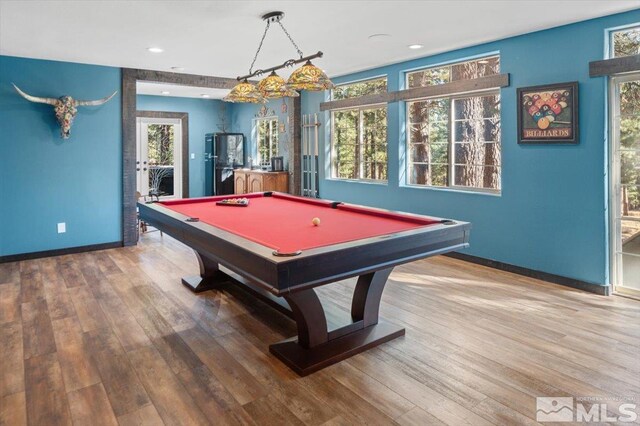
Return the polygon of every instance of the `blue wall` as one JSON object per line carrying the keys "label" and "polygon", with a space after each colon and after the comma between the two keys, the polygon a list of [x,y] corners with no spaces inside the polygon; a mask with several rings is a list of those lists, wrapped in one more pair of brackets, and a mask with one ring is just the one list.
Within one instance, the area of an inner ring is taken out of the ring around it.
{"label": "blue wall", "polygon": [[205,142],[205,134],[218,132],[222,131],[222,120],[223,116],[227,127],[227,132],[232,132],[230,118],[231,110],[230,106],[218,100],[144,95],[137,95],[137,109],[150,111],[185,112],[189,114],[189,152],[195,154],[195,159],[189,159],[189,197],[200,197],[205,195],[205,166],[204,162]]}
{"label": "blue wall", "polygon": [[[501,58],[501,71],[511,75],[511,85],[501,90],[502,130],[502,192],[501,196],[437,189],[404,187],[405,153],[404,119],[405,103],[389,103],[388,108],[388,139],[389,181],[387,185],[330,180],[330,154],[329,113],[323,114],[325,126],[321,139],[324,143],[320,160],[323,165],[320,185],[321,197],[405,211],[453,218],[472,222],[471,247],[466,253],[515,265],[603,285],[608,283],[607,252],[607,175],[606,100],[606,83],[604,78],[589,78],[588,62],[604,58],[606,29],[640,21],[640,9],[629,12],[574,24],[370,70],[333,79],[336,84],[381,75],[387,75],[389,91],[403,89],[406,70],[460,60],[499,51]],[[516,135],[516,87],[573,81],[579,82],[580,110],[580,144],[576,146],[518,146]],[[303,113],[319,112],[319,104],[327,95],[323,93],[304,93],[302,103]]]}
{"label": "blue wall", "polygon": [[[247,156],[251,156],[254,164],[257,164],[257,135],[254,123],[264,105],[258,104],[243,104],[240,103],[231,105],[231,113],[232,131],[244,134],[247,141]],[[283,157],[285,168],[288,169],[290,128],[287,123],[287,112],[282,112],[282,99],[268,101],[264,106],[269,110],[266,116],[274,116],[278,118],[279,124],[283,122],[286,124],[286,132],[278,134],[278,154]],[[291,108],[291,102],[287,101],[287,108]]]}
{"label": "blue wall", "polygon": [[[98,99],[120,90],[120,68],[115,68],[0,56],[0,256],[62,248],[121,241],[121,213],[122,207],[121,100],[119,94],[106,104],[98,107],[79,107],[70,138],[63,140],[51,105],[30,103],[18,95],[11,85],[12,82],[28,93],[36,96],[51,97],[70,95],[78,99]],[[56,226],[57,222],[67,222],[67,233],[58,234]]]}

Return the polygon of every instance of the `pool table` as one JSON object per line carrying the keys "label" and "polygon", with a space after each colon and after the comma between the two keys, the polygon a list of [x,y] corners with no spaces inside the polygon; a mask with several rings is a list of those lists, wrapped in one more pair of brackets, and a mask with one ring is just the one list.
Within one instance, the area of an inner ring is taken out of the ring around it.
{"label": "pool table", "polygon": [[[182,282],[195,292],[211,289],[225,282],[240,285],[253,294],[270,303],[296,321],[298,333],[296,337],[271,345],[269,351],[300,375],[306,375],[360,352],[404,334],[404,328],[379,320],[378,314],[383,288],[394,266],[423,258],[464,248],[468,245],[470,223],[390,211],[339,202],[299,197],[275,192],[266,192],[231,196],[197,198],[138,204],[140,218],[194,249],[200,266],[200,275],[183,278]],[[358,276],[351,303],[351,319],[347,324],[332,329],[314,288]],[[248,205],[243,207],[217,204],[224,199],[243,197],[248,199]],[[319,226],[312,223],[314,218],[320,219]]]}

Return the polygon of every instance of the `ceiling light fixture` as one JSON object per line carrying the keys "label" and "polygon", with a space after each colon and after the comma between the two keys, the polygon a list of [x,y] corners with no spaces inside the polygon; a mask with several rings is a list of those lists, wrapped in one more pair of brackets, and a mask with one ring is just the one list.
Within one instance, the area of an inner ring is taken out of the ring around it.
{"label": "ceiling light fixture", "polygon": [[369,36],[368,37],[369,40],[377,41],[391,37],[391,35],[386,33],[377,33]]}
{"label": "ceiling light fixture", "polygon": [[207,94],[201,94],[201,97],[204,98],[208,98],[211,96]]}
{"label": "ceiling light fixture", "polygon": [[420,44],[412,44],[407,47],[410,49],[414,49],[412,50],[420,49],[424,46]]}
{"label": "ceiling light fixture", "polygon": [[[239,82],[223,100],[230,102],[262,103],[269,99],[300,96],[296,90],[322,91],[333,88],[333,84],[322,70],[311,63],[311,59],[320,58],[324,55],[320,51],[315,54],[306,57],[294,41],[281,22],[284,17],[284,12],[271,12],[262,16],[263,21],[266,21],[266,27],[255,54],[247,75],[236,77]],[[265,69],[252,70],[260,52],[267,33],[272,23],[277,23],[281,28],[298,53],[299,58],[287,60],[283,64]],[[287,82],[281,77],[276,74],[277,70],[304,62],[303,66],[293,72]],[[269,73],[268,77],[259,82],[257,86],[247,80],[252,77],[263,75]]]}
{"label": "ceiling light fixture", "polygon": [[147,50],[152,53],[161,53],[165,50],[164,49],[157,47],[151,47],[147,48]]}
{"label": "ceiling light fixture", "polygon": [[161,94],[164,95],[168,95],[171,93],[168,91],[161,91]]}

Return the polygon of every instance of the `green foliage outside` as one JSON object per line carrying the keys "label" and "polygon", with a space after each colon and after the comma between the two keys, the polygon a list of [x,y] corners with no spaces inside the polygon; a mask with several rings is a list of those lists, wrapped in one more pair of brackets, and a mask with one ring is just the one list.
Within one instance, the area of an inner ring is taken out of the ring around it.
{"label": "green foliage outside", "polygon": [[[622,216],[640,218],[640,81],[631,81],[620,84],[620,174],[622,187],[620,196],[622,204],[621,209]],[[633,29],[613,33],[613,53],[614,57],[628,56],[640,53],[640,29]],[[622,228],[623,239],[640,232],[640,222],[623,219]]]}
{"label": "green foliage outside", "polygon": [[278,155],[278,118],[269,118],[267,119],[262,119],[258,121],[258,145],[259,163],[268,163],[271,161],[271,157]]}
{"label": "green foliage outside", "polygon": [[[334,173],[335,177],[347,179],[362,179],[387,180],[387,106],[382,107],[342,110],[333,112],[333,125]],[[337,100],[385,92],[387,91],[387,83],[386,78],[380,78],[336,87],[333,92],[333,99]]]}

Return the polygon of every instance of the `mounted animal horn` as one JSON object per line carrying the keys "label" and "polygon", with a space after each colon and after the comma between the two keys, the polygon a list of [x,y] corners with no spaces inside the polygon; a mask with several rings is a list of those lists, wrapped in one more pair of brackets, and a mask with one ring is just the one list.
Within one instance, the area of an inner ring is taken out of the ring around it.
{"label": "mounted animal horn", "polygon": [[46,98],[33,96],[28,94],[24,92],[18,87],[14,84],[12,82],[12,84],[18,93],[23,97],[28,100],[32,102],[39,103],[43,103],[53,105],[55,106],[59,99],[55,98]]}
{"label": "mounted animal horn", "polygon": [[76,100],[76,105],[79,106],[98,106],[103,104],[107,102],[117,94],[117,91],[111,95],[107,97],[101,99],[89,101],[80,100]]}
{"label": "mounted animal horn", "polygon": [[63,96],[59,98],[46,98],[33,96],[24,92],[13,83],[14,87],[19,94],[26,99],[32,102],[49,104],[54,106],[56,118],[61,128],[61,137],[65,139],[69,138],[72,123],[77,113],[76,106],[98,106],[107,102],[117,94],[117,91],[111,95],[102,99],[87,101],[74,99],[70,96]]}

